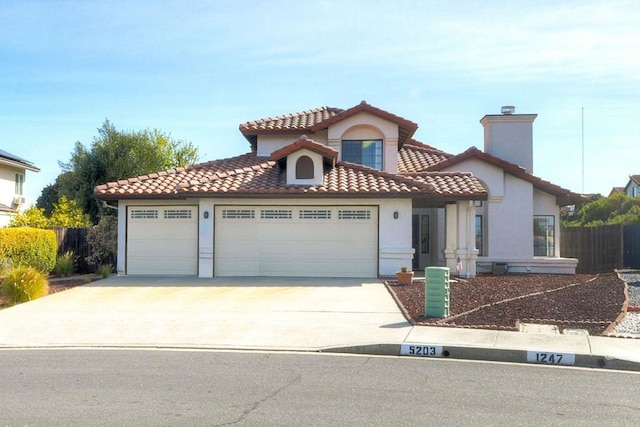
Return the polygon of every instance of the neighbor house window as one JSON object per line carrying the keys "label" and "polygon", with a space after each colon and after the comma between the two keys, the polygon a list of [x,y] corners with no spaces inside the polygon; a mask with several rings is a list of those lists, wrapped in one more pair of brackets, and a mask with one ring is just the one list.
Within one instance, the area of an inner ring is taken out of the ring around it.
{"label": "neighbor house window", "polygon": [[377,139],[373,140],[342,140],[342,160],[348,162],[359,164],[380,170],[382,170],[382,139]]}
{"label": "neighbor house window", "polygon": [[21,197],[24,193],[24,174],[16,173],[15,176],[15,195],[20,195]]}
{"label": "neighbor house window", "polygon": [[296,179],[314,179],[314,166],[313,162],[311,158],[305,155],[303,155],[297,159],[296,164]]}
{"label": "neighbor house window", "polygon": [[475,247],[478,251],[478,255],[483,257],[483,219],[482,215],[475,215]]}
{"label": "neighbor house window", "polygon": [[534,234],[534,256],[540,256],[553,257],[555,254],[555,217],[550,215],[551,216],[534,216],[533,228]]}

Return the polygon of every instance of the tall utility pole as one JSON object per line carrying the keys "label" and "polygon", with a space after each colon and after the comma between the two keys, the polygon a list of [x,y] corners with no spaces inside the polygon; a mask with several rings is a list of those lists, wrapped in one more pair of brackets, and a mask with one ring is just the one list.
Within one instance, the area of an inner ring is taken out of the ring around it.
{"label": "tall utility pole", "polygon": [[584,107],[582,107],[581,110],[581,129],[582,151],[582,189],[581,191],[583,195],[585,191],[584,185],[585,183],[585,156],[584,135]]}

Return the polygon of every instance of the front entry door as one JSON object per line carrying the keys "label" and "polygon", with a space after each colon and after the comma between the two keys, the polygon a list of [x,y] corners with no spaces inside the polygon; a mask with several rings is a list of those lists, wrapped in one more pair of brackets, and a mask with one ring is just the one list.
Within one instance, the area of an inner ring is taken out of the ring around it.
{"label": "front entry door", "polygon": [[414,250],[412,268],[415,270],[423,269],[431,264],[430,216],[427,214],[412,214],[412,246]]}

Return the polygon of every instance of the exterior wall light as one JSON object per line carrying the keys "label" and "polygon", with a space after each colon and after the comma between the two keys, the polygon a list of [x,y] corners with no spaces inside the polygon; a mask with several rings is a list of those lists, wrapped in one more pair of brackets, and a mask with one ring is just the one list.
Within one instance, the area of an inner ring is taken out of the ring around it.
{"label": "exterior wall light", "polygon": [[394,211],[393,216],[394,219],[398,219],[399,215],[398,211]]}

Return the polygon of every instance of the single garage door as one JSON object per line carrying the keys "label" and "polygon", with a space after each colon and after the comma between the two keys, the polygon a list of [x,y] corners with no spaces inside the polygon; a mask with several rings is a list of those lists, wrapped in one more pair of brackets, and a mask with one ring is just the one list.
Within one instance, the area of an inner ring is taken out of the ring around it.
{"label": "single garage door", "polygon": [[197,206],[168,206],[164,207],[150,206],[129,206],[127,217],[127,274],[178,275],[197,275],[197,265],[198,229],[197,225],[198,211]]}
{"label": "single garage door", "polygon": [[378,231],[378,206],[217,206],[215,220],[215,274],[219,276],[300,276],[333,277],[377,277]]}

